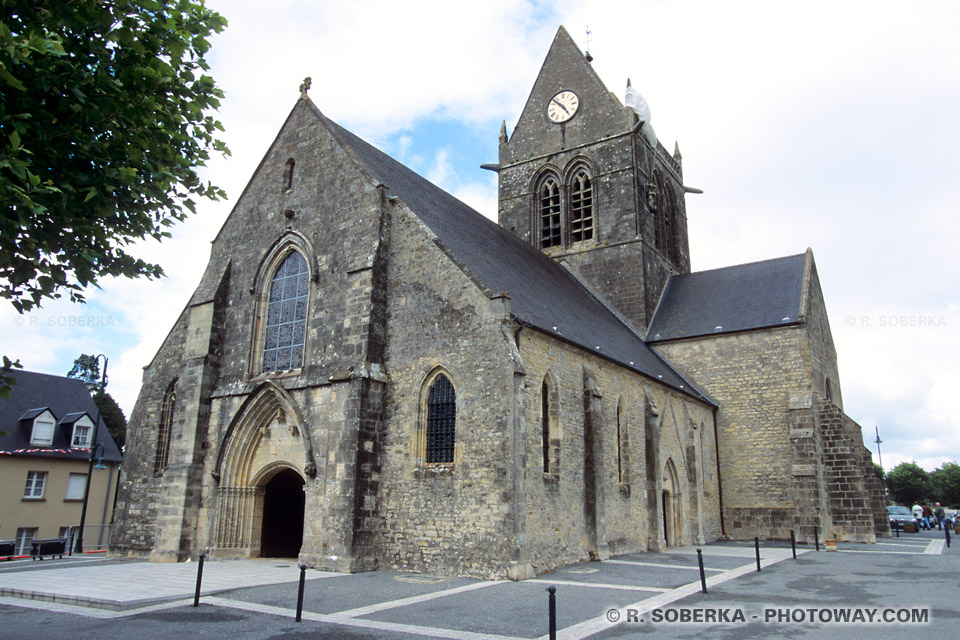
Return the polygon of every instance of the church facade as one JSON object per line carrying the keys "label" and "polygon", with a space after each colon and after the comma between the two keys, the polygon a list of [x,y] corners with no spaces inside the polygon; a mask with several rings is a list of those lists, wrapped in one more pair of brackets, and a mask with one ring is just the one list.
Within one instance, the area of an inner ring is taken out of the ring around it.
{"label": "church facade", "polygon": [[565,563],[733,537],[833,534],[866,542],[888,533],[880,488],[856,424],[843,414],[836,360],[812,253],[691,275],[681,157],[649,141],[636,114],[611,95],[563,27],[559,29],[513,135],[501,131],[499,175],[499,225],[489,220],[324,116],[304,91],[212,245],[211,257],[198,287],[150,365],[130,420],[113,553],[174,561],[198,555],[298,557],[310,566],[342,572],[388,568],[483,577],[527,578]]}

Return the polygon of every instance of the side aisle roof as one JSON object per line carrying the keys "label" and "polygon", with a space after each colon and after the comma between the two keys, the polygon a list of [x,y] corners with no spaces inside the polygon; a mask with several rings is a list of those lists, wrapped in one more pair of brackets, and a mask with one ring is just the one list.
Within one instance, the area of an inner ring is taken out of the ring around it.
{"label": "side aisle roof", "polygon": [[661,301],[648,330],[648,340],[653,342],[797,324],[800,319],[807,254],[797,255],[671,277],[664,291]]}

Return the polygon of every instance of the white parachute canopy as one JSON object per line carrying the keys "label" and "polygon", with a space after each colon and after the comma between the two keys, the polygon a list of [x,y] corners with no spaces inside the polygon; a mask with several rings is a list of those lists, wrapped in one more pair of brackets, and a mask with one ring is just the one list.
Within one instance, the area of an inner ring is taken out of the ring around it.
{"label": "white parachute canopy", "polygon": [[655,132],[650,124],[651,114],[650,108],[647,102],[639,92],[632,85],[628,77],[624,104],[628,107],[634,110],[642,124],[641,130],[651,146],[655,148],[657,144],[657,138]]}
{"label": "white parachute canopy", "polygon": [[640,121],[645,122],[649,121],[651,117],[651,112],[647,102],[638,91],[631,84],[629,78],[627,81],[626,93],[624,102],[626,106],[634,110]]}

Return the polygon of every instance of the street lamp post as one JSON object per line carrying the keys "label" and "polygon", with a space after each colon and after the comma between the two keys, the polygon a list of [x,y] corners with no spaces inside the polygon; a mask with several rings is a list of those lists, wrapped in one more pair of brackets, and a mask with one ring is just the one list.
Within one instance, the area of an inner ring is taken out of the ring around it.
{"label": "street lamp post", "polygon": [[104,364],[99,389],[99,393],[97,405],[97,415],[93,428],[88,469],[85,486],[79,529],[74,549],[76,553],[83,554],[83,539],[88,501],[98,442],[98,435],[99,425],[102,419],[102,407],[107,377],[108,358],[103,354],[99,354],[93,359],[98,362],[101,357]]}
{"label": "street lamp post", "polygon": [[880,444],[883,442],[879,436],[878,426],[875,426],[876,439],[874,441],[877,446],[878,450],[878,460],[881,467],[883,467],[882,462],[882,456],[880,448]]}

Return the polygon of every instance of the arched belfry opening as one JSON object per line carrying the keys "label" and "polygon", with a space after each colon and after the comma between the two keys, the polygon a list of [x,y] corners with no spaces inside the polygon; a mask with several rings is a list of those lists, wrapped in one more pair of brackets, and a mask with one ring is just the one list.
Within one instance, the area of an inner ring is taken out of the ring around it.
{"label": "arched belfry opening", "polygon": [[299,553],[303,537],[305,495],[304,490],[304,479],[292,468],[284,468],[270,477],[263,485],[263,496],[260,557],[296,558]]}
{"label": "arched belfry opening", "polygon": [[213,549],[217,555],[238,557],[296,557],[302,544],[306,504],[306,479],[317,475],[309,436],[297,403],[283,388],[269,382],[264,384],[245,401],[228,427],[219,449],[215,476],[219,482],[215,533]]}

